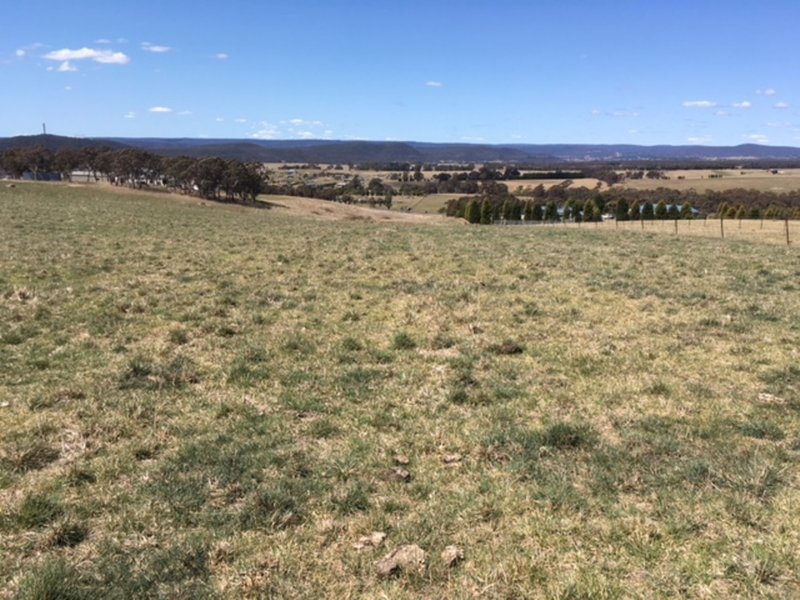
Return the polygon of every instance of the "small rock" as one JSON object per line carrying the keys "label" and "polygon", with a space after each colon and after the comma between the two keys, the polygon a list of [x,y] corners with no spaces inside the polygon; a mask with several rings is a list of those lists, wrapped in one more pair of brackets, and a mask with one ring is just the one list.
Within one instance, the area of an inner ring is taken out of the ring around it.
{"label": "small rock", "polygon": [[454,545],[449,545],[444,549],[440,555],[442,562],[448,567],[453,567],[465,558],[463,549]]}
{"label": "small rock", "polygon": [[387,474],[389,478],[399,481],[406,482],[410,481],[411,477],[411,473],[406,469],[402,467],[397,466],[390,469]]}
{"label": "small rock", "polygon": [[385,577],[397,573],[421,573],[426,568],[427,553],[415,544],[400,546],[376,563],[376,569],[379,575]]}
{"label": "small rock", "polygon": [[395,462],[395,463],[399,465],[407,465],[411,462],[408,456],[403,454],[397,454],[393,457]]}
{"label": "small rock", "polygon": [[10,406],[10,403],[6,401],[5,401],[1,403],[0,404],[0,408],[5,408]]}
{"label": "small rock", "polygon": [[360,537],[358,541],[352,545],[359,551],[360,550],[377,547],[383,542],[386,537],[386,533],[377,531],[365,536]]}
{"label": "small rock", "polygon": [[464,457],[459,453],[448,454],[444,455],[443,460],[444,463],[449,465],[459,463]]}

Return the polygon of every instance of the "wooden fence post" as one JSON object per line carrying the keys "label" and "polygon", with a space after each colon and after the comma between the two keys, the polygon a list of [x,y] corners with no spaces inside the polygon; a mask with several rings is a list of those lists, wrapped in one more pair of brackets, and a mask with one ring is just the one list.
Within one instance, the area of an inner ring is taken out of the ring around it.
{"label": "wooden fence post", "polygon": [[724,217],[722,216],[720,216],[720,224],[721,238],[724,239]]}
{"label": "wooden fence post", "polygon": [[789,223],[788,215],[786,218],[785,216],[785,229],[786,241],[788,247],[790,244]]}

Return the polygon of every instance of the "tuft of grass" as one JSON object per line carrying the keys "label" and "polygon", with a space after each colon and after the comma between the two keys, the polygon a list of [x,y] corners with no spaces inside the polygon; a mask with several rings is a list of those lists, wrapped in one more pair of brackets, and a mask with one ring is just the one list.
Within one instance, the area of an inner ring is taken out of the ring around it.
{"label": "tuft of grass", "polygon": [[396,350],[411,350],[417,348],[417,343],[411,335],[404,331],[399,331],[393,336],[392,343],[392,348]]}
{"label": "tuft of grass", "polygon": [[165,362],[157,362],[144,357],[136,357],[130,360],[127,367],[120,377],[119,382],[120,389],[126,390],[131,389],[157,390],[166,388],[171,389],[181,388],[199,382],[199,376],[196,367],[191,359],[185,356],[179,355]]}
{"label": "tuft of grass", "polygon": [[15,600],[87,600],[96,597],[87,586],[83,584],[79,572],[62,558],[51,558],[38,565],[22,579],[15,596]]}
{"label": "tuft of grass", "polygon": [[34,529],[42,527],[55,520],[62,515],[64,511],[62,503],[59,497],[54,492],[33,492],[26,495],[16,510],[11,513],[11,521],[18,526],[24,529]]}

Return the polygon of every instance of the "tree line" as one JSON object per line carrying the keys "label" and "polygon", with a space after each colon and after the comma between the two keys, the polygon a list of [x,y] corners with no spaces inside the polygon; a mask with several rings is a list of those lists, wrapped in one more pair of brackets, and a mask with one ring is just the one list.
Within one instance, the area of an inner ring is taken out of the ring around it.
{"label": "tree line", "polygon": [[618,220],[689,219],[707,216],[742,219],[800,219],[800,192],[775,193],[740,189],[699,193],[692,190],[688,191],[660,188],[654,192],[621,188],[614,188],[603,191],[585,188],[571,188],[569,180],[546,189],[540,184],[525,196],[511,194],[505,184],[495,182],[482,186],[477,194],[449,200],[443,210],[446,215],[465,219],[471,223],[490,223],[502,220],[509,221],[547,222],[564,221],[597,221],[608,215]]}
{"label": "tree line", "polygon": [[164,157],[147,151],[135,149],[83,148],[63,148],[53,152],[41,146],[28,148],[14,148],[0,153],[0,168],[12,177],[20,179],[26,175],[35,180],[56,178],[71,182],[74,172],[84,172],[87,181],[107,180],[114,184],[140,189],[167,189],[208,199],[253,205],[269,179],[266,170],[260,163],[218,158]]}

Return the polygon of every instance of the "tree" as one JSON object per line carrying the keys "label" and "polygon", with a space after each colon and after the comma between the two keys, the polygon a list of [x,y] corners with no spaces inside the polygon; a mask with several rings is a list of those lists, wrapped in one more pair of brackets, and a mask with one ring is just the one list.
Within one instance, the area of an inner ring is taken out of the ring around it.
{"label": "tree", "polygon": [[617,200],[615,208],[615,216],[616,220],[620,221],[624,221],[628,220],[629,216],[629,206],[627,200],[623,197]]}
{"label": "tree", "polygon": [[57,151],[54,158],[54,167],[60,174],[62,180],[71,181],[72,172],[78,169],[81,165],[83,160],[83,156],[81,152],[72,148],[64,147]]}
{"label": "tree", "polygon": [[682,219],[693,219],[694,215],[692,206],[690,202],[684,202],[681,207],[680,214]]}
{"label": "tree", "polygon": [[642,205],[641,216],[642,220],[652,220],[654,216],[654,212],[653,205],[649,201],[645,201]]}
{"label": "tree", "polygon": [[466,205],[464,217],[468,222],[472,224],[476,224],[480,222],[481,218],[480,210],[480,206],[475,198],[471,198]]}
{"label": "tree", "polygon": [[640,204],[638,200],[635,200],[631,205],[629,212],[630,220],[640,220],[642,217],[641,213],[642,209]]}
{"label": "tree", "polygon": [[493,209],[491,204],[488,199],[483,199],[481,203],[480,210],[480,224],[491,224],[493,219]]}
{"label": "tree", "polygon": [[583,206],[583,220],[587,222],[592,222],[596,220],[595,216],[597,208],[593,200],[590,199],[585,202]]}
{"label": "tree", "polygon": [[668,209],[665,201],[662,198],[657,204],[655,210],[655,217],[660,220],[666,219],[668,215]]}
{"label": "tree", "polygon": [[554,200],[550,200],[546,205],[544,209],[544,213],[543,217],[545,221],[552,222],[557,221],[559,217],[558,212],[557,206]]}
{"label": "tree", "polygon": [[681,218],[681,214],[678,206],[674,203],[669,205],[667,210],[668,218],[673,220]]}
{"label": "tree", "polygon": [[502,205],[502,218],[507,221],[512,219],[512,201],[511,197],[506,197]]}

